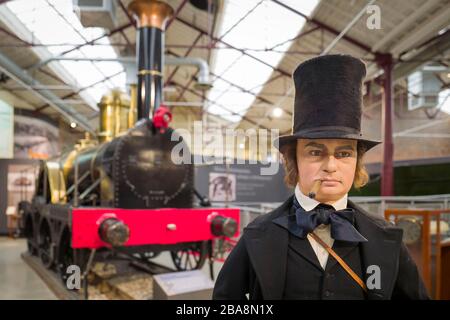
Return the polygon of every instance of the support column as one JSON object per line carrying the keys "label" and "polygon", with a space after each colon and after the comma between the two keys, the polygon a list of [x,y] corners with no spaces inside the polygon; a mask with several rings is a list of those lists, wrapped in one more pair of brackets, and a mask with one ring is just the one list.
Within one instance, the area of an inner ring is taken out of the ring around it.
{"label": "support column", "polygon": [[383,159],[381,175],[381,196],[394,196],[394,181],[393,158],[394,151],[393,140],[393,116],[394,110],[392,90],[393,86],[392,79],[393,63],[391,54],[379,54],[377,57],[377,62],[384,71],[382,94],[383,98],[382,109],[382,127],[383,155]]}

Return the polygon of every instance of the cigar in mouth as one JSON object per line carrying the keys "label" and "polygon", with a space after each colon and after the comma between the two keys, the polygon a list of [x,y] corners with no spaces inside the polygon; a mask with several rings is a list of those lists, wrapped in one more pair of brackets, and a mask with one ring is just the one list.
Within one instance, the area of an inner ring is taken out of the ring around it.
{"label": "cigar in mouth", "polygon": [[319,189],[321,184],[321,180],[317,180],[313,185],[312,190],[309,192],[308,197],[311,197],[309,198],[314,199]]}

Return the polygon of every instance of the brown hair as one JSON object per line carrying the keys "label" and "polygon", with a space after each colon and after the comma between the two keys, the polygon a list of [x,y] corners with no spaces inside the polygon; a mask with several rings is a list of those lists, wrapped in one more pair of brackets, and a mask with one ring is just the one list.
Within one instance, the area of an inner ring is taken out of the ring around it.
{"label": "brown hair", "polygon": [[[286,144],[280,151],[283,156],[283,163],[285,171],[285,175],[284,180],[288,187],[295,187],[298,182],[298,172],[296,151],[297,147],[297,142],[295,139],[294,141]],[[353,185],[355,189],[359,189],[368,183],[369,179],[369,175],[363,163],[363,157],[366,151],[366,149],[362,144],[358,143],[357,146],[357,160]]]}

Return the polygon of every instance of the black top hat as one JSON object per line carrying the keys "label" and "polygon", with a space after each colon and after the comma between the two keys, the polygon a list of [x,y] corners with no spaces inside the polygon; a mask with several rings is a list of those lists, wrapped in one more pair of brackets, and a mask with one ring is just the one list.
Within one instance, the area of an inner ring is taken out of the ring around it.
{"label": "black top hat", "polygon": [[280,151],[288,142],[301,138],[320,139],[332,138],[337,139],[353,139],[364,145],[367,150],[377,145],[381,141],[369,140],[361,134],[362,86],[366,73],[365,64],[359,59],[346,55],[325,55],[311,59],[300,64],[294,72],[295,94],[293,130],[294,134],[278,137]]}

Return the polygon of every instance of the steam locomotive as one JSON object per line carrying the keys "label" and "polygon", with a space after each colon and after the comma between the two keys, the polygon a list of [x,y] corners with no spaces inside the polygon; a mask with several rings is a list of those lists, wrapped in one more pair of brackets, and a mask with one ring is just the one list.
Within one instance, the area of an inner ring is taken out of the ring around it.
{"label": "steam locomotive", "polygon": [[[138,70],[137,86],[132,86],[130,101],[117,90],[103,97],[100,103],[100,127],[97,140],[88,136],[77,144],[74,149],[55,159],[41,162],[36,186],[36,193],[31,202],[21,202],[18,209],[22,214],[23,232],[27,238],[28,249],[31,254],[38,256],[45,267],[56,269],[64,281],[68,266],[73,264],[85,268],[92,253],[115,249],[143,260],[150,259],[163,251],[170,251],[173,262],[178,270],[200,269],[211,252],[211,240],[221,237],[232,237],[238,235],[239,209],[202,207],[194,208],[194,169],[192,163],[174,163],[172,151],[177,144],[181,144],[183,152],[189,152],[188,145],[167,125],[171,119],[171,113],[161,105],[164,25],[173,12],[172,8],[164,2],[136,0],[128,6],[138,22],[137,60]],[[182,154],[184,159],[191,158],[191,154]]]}

